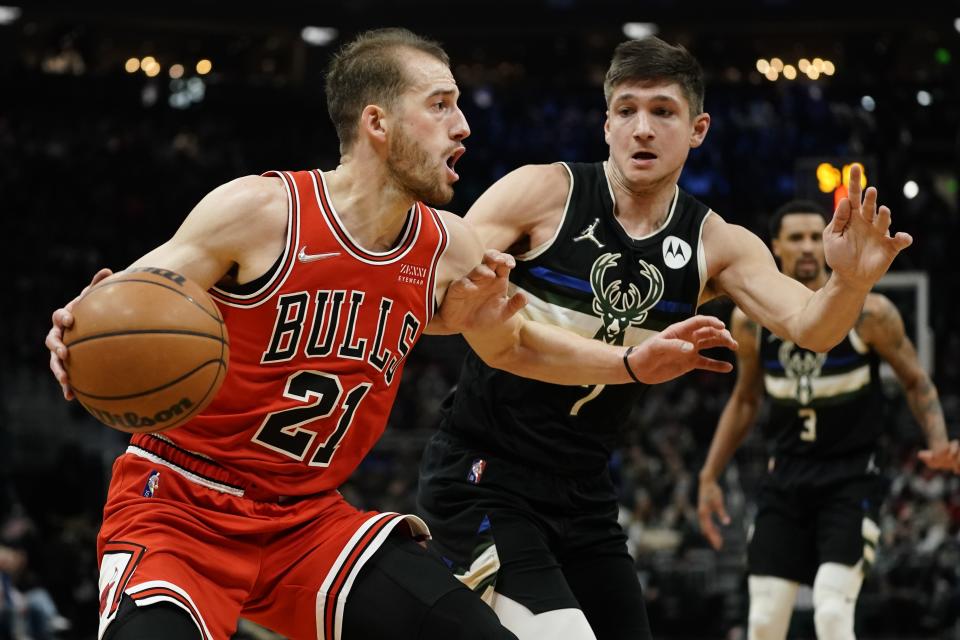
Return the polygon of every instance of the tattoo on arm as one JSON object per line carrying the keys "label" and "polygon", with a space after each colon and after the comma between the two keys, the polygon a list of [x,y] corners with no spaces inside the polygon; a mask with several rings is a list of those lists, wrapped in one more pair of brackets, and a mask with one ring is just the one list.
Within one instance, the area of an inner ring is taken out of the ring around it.
{"label": "tattoo on arm", "polygon": [[936,388],[930,379],[925,376],[915,385],[906,391],[907,400],[912,413],[921,426],[927,439],[928,443],[938,442],[945,442],[947,438],[944,416]]}

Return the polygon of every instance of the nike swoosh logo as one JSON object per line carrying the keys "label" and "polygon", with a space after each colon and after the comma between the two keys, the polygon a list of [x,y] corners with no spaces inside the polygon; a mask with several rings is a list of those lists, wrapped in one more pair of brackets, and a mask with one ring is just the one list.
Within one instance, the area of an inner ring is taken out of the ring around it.
{"label": "nike swoosh logo", "polygon": [[325,259],[341,255],[339,252],[334,252],[314,254],[306,254],[306,245],[300,249],[296,259],[302,262],[310,262]]}

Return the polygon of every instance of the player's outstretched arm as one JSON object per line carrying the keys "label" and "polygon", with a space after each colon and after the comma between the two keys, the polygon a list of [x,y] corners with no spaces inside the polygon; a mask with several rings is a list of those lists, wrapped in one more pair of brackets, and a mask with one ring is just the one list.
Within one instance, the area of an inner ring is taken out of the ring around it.
{"label": "player's outstretched arm", "polygon": [[724,496],[718,480],[726,466],[753,426],[762,399],[762,384],[758,345],[759,327],[736,308],[731,318],[731,333],[740,345],[737,354],[737,378],[733,392],[724,408],[710,446],[707,458],[699,475],[698,506],[698,517],[702,533],[716,550],[722,547],[723,538],[715,523],[717,518],[723,526],[729,524],[730,518],[725,509]]}
{"label": "player's outstretched arm", "polygon": [[[282,250],[286,229],[286,196],[278,179],[255,176],[247,176],[222,185],[205,196],[190,213],[172,238],[134,262],[131,266],[148,266],[169,269],[181,274],[208,289],[218,282],[234,265],[250,271],[254,276],[266,271]],[[69,352],[62,340],[64,331],[73,324],[72,308],[88,290],[113,273],[108,269],[101,269],[78,297],[52,313],[52,325],[45,339],[45,345],[50,352],[50,369],[61,388],[65,399],[70,400],[74,398],[64,363],[69,359]]]}
{"label": "player's outstretched arm", "polygon": [[[695,369],[723,372],[733,369],[729,363],[705,357],[701,352],[714,347],[736,348],[736,343],[717,318],[697,316],[671,326],[633,349],[610,345],[546,324],[527,320],[515,314],[524,304],[523,296],[507,296],[508,275],[513,259],[498,252],[483,252],[472,230],[461,220],[448,220],[451,231],[451,245],[441,263],[441,274],[438,280],[445,296],[434,321],[428,328],[428,332],[461,332],[478,355],[489,365],[526,377],[559,384],[614,384],[634,382],[655,383],[666,381]],[[468,272],[468,264],[480,263],[466,278],[449,276],[450,272]]]}
{"label": "player's outstretched arm", "polygon": [[960,473],[960,441],[948,441],[944,415],[936,387],[920,363],[914,345],[906,334],[901,315],[893,304],[883,295],[872,293],[868,296],[856,325],[858,335],[892,367],[902,385],[910,410],[925,434],[928,448],[917,455],[929,468]]}
{"label": "player's outstretched arm", "polygon": [[907,234],[889,235],[890,214],[886,207],[876,208],[876,189],[869,188],[865,198],[860,203],[859,167],[851,170],[850,196],[841,202],[831,222],[824,231],[824,242],[827,260],[835,270],[824,287],[815,292],[780,272],[766,246],[753,234],[744,228],[727,223],[714,214],[707,219],[704,231],[710,286],[714,293],[728,295],[746,315],[783,338],[815,352],[825,352],[840,342],[853,326],[871,287],[884,274],[899,251],[909,246],[911,239]]}

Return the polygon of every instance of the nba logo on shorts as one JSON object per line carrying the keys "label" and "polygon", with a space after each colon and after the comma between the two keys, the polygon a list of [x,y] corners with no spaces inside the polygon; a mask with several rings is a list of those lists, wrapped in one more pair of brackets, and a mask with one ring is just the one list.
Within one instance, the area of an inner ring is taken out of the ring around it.
{"label": "nba logo on shorts", "polygon": [[472,462],[470,471],[467,476],[468,481],[474,484],[479,484],[487,464],[485,460],[481,459],[476,459]]}
{"label": "nba logo on shorts", "polygon": [[159,483],[159,479],[160,471],[153,471],[149,476],[145,485],[142,496],[152,498],[157,490]]}

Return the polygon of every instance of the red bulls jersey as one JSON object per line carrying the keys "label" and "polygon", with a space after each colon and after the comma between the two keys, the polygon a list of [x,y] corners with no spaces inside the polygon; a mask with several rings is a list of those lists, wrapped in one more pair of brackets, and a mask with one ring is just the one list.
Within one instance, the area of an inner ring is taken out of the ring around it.
{"label": "red bulls jersey", "polygon": [[[270,172],[283,181],[288,197],[287,244],[270,277],[260,278],[258,290],[241,293],[215,288],[209,291],[224,316],[230,342],[229,371],[217,397],[206,410],[185,425],[159,435],[182,451],[211,459],[247,490],[254,486],[261,495],[302,496],[335,489],[343,483],[382,434],[398,388],[404,361],[432,316],[437,265],[449,239],[438,213],[421,203],[413,205],[394,249],[377,254],[357,246],[340,220],[328,194],[321,171],[304,172]],[[136,435],[131,444],[148,449],[157,436]]]}

